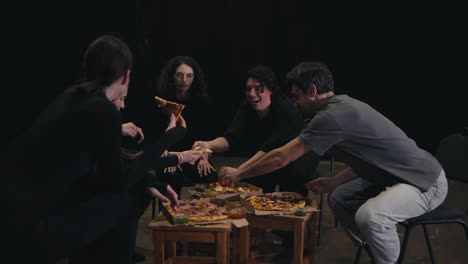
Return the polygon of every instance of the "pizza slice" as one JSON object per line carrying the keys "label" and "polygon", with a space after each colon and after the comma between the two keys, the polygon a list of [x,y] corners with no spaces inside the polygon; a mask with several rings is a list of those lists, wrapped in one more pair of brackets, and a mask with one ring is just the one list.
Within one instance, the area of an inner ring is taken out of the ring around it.
{"label": "pizza slice", "polygon": [[170,101],[164,99],[157,96],[155,96],[156,103],[158,107],[159,108],[160,108],[162,112],[168,116],[170,116],[172,113],[177,118],[179,117],[182,111],[185,107],[185,105]]}
{"label": "pizza slice", "polygon": [[195,147],[193,148],[192,149],[192,150],[197,151],[201,151],[205,153],[212,154],[213,152],[212,150],[208,148],[199,147]]}

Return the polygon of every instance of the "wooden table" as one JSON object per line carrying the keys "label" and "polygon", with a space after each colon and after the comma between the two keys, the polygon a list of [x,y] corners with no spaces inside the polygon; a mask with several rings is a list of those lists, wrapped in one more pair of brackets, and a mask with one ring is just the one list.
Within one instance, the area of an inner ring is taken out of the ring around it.
{"label": "wooden table", "polygon": [[268,229],[294,232],[294,240],[293,263],[298,264],[306,263],[304,260],[304,243],[306,231],[308,232],[308,239],[307,247],[309,252],[308,259],[308,263],[315,263],[315,242],[317,237],[318,211],[308,212],[305,216],[279,215],[261,215],[247,214],[246,217],[249,223],[249,228]]}
{"label": "wooden table", "polygon": [[[155,219],[150,222],[148,226],[153,231],[154,249],[154,264],[161,264],[166,263],[166,259],[170,263],[218,263],[223,264],[230,263],[231,258],[230,249],[231,234],[233,243],[232,248],[232,263],[241,263],[243,264],[248,262],[249,246],[249,235],[248,226],[244,226],[239,228],[234,227],[231,223],[225,223],[201,225],[173,225],[166,220],[160,213]],[[176,241],[183,241],[201,243],[214,243],[216,246],[216,257],[192,256],[176,256]],[[166,252],[168,255],[166,258]]]}

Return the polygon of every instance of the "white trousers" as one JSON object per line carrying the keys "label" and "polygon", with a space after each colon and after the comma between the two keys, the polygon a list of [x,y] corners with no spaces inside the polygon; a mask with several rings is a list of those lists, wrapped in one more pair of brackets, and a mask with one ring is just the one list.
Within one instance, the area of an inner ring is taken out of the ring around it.
{"label": "white trousers", "polygon": [[375,184],[360,177],[345,183],[334,189],[329,195],[328,202],[329,206],[342,226],[349,229],[361,238],[368,243],[376,264],[392,264],[397,262],[400,251],[400,243],[396,228],[397,223],[413,217],[419,216],[436,208],[444,201],[448,190],[445,173],[443,169],[439,176],[432,186],[426,192],[422,192],[417,188],[408,184],[400,183],[390,187],[385,187]]}

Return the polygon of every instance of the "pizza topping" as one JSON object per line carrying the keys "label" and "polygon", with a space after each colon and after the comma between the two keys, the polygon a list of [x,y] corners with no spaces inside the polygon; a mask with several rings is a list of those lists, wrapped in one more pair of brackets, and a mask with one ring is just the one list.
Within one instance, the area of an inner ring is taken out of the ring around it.
{"label": "pizza topping", "polygon": [[306,204],[304,199],[291,194],[273,193],[258,195],[253,195],[246,198],[246,199],[254,208],[259,210],[276,211],[290,211],[295,210],[299,208],[304,208]]}
{"label": "pizza topping", "polygon": [[209,201],[195,200],[190,201],[181,201],[178,208],[174,210],[171,206],[165,206],[166,210],[172,215],[176,223],[184,221],[182,220],[177,220],[178,216],[186,216],[189,222],[201,222],[216,221],[223,220],[228,218],[228,209],[223,206],[219,206],[216,204]]}

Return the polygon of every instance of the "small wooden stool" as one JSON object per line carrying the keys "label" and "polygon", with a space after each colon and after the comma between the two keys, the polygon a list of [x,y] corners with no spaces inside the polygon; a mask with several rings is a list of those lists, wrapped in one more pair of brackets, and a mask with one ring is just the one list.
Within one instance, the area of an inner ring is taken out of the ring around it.
{"label": "small wooden stool", "polygon": [[[247,226],[245,220],[235,220],[238,221],[245,221],[240,224],[236,222],[240,227],[235,227],[230,223],[224,223],[204,225],[173,225],[160,213],[149,223],[148,227],[153,231],[154,249],[154,263],[159,264],[166,263],[166,251],[169,256],[167,260],[171,263],[229,263],[230,259],[230,236],[232,232],[232,248],[233,252],[232,257],[232,263],[244,264],[248,262],[249,246],[249,231]],[[212,243],[216,244],[216,257],[188,256],[176,256],[176,241],[182,241],[200,243]]]}
{"label": "small wooden stool", "polygon": [[[316,262],[314,261],[315,255],[315,242],[317,237],[318,211],[308,213],[304,216],[272,215],[261,215],[247,214],[246,217],[251,228],[266,229],[289,231],[294,233],[294,244],[293,263],[298,264],[309,263],[311,264]],[[308,262],[304,261],[304,246],[305,232],[308,231],[309,242],[307,246],[309,251]],[[317,208],[316,203],[315,204],[315,208]]]}

